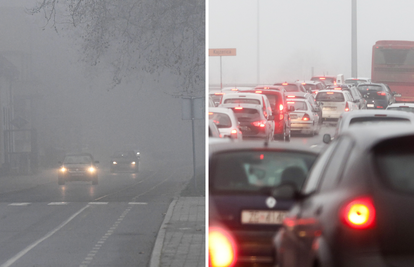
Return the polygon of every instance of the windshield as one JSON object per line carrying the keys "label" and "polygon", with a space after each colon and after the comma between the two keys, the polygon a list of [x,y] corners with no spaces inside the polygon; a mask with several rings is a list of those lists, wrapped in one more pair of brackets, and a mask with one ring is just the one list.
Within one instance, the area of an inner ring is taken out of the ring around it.
{"label": "windshield", "polygon": [[65,164],[88,164],[92,163],[92,160],[90,156],[66,156],[63,162]]}
{"label": "windshield", "polygon": [[319,92],[316,96],[316,101],[320,101],[335,102],[344,102],[345,100],[344,96],[342,93],[338,92]]}
{"label": "windshield", "polygon": [[388,107],[387,110],[396,110],[400,111],[413,112],[414,114],[414,107],[405,106],[401,106],[399,107]]}
{"label": "windshield", "polygon": [[125,158],[126,157],[134,157],[135,155],[136,154],[132,151],[129,151],[125,152],[118,152],[114,153],[113,157]]}
{"label": "windshield", "polygon": [[355,118],[351,119],[350,124],[350,125],[363,124],[367,124],[383,122],[403,122],[410,123],[410,120],[406,118],[395,117],[385,116],[377,116],[375,117],[365,117]]}
{"label": "windshield", "polygon": [[234,108],[232,109],[235,115],[239,122],[244,122],[257,121],[262,119],[262,118],[258,110],[256,109],[245,108],[241,109],[236,109]]}
{"label": "windshield", "polygon": [[295,111],[301,110],[305,111],[309,109],[308,108],[305,102],[301,101],[295,102],[290,101],[288,102],[287,102],[289,109],[292,105],[295,109]]}
{"label": "windshield", "polygon": [[215,123],[218,128],[228,128],[232,127],[231,119],[230,118],[227,114],[214,112],[209,112],[209,119],[211,120]]}
{"label": "windshield", "polygon": [[260,189],[266,187],[275,187],[285,182],[293,183],[300,190],[305,180],[307,174],[315,159],[315,155],[297,152],[293,153],[288,152],[248,151],[238,151],[219,154],[214,159],[215,165],[210,174],[210,189],[217,192],[260,192]]}
{"label": "windshield", "polygon": [[228,103],[237,104],[255,104],[260,105],[260,100],[256,99],[240,98],[233,98],[235,99],[229,98],[224,100],[224,104],[230,104]]}
{"label": "windshield", "polygon": [[362,93],[366,91],[384,91],[384,88],[382,86],[378,85],[360,85],[356,88]]}
{"label": "windshield", "polygon": [[294,84],[289,84],[285,85],[281,84],[276,84],[279,85],[283,86],[286,91],[289,92],[298,92],[300,91],[298,86]]}

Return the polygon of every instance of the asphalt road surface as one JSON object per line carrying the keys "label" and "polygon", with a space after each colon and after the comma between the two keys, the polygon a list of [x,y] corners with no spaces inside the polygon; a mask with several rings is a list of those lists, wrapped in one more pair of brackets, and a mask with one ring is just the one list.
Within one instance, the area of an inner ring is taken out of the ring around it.
{"label": "asphalt road surface", "polygon": [[57,184],[57,170],[44,171],[40,174],[28,176],[0,177],[0,267],[17,266],[40,266],[44,267],[69,266],[148,266],[153,246],[160,226],[171,201],[182,191],[192,174],[192,165],[187,163],[159,161],[150,167],[143,165],[139,174],[123,173],[113,174],[100,169],[99,184],[94,186],[89,182],[68,182],[62,186]]}

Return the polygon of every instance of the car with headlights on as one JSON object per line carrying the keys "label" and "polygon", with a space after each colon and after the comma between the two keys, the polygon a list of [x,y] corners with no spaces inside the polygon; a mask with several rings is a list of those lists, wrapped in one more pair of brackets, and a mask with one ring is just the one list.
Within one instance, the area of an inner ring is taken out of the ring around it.
{"label": "car with headlights on", "polygon": [[286,193],[284,185],[288,184],[296,188],[300,189],[305,181],[307,174],[319,152],[303,146],[297,146],[287,143],[279,142],[245,141],[243,142],[234,142],[210,144],[209,148],[209,200],[215,208],[216,218],[215,222],[223,227],[234,241],[233,249],[237,255],[235,266],[274,266],[276,257],[272,243],[273,236],[281,226],[285,215],[292,205],[292,200],[287,200],[283,197]]}
{"label": "car with headlights on", "polygon": [[131,172],[135,173],[139,172],[139,169],[140,159],[134,151],[119,151],[114,153],[111,157],[110,162],[110,171],[111,173],[122,172]]}
{"label": "car with headlights on", "polygon": [[321,126],[319,117],[318,113],[315,109],[309,102],[308,100],[304,99],[296,99],[292,100],[290,99],[287,103],[289,109],[294,110],[290,112],[291,125],[291,129],[292,133],[296,133],[307,134],[313,136],[319,134]]}
{"label": "car with headlights on", "polygon": [[302,190],[293,192],[290,198],[296,202],[286,215],[282,226],[274,239],[279,267],[350,266],[354,267],[379,266],[413,266],[414,250],[412,243],[414,239],[414,182],[413,178],[414,168],[414,127],[405,124],[379,125],[359,125],[346,130],[320,155],[313,167]]}
{"label": "car with headlights on", "polygon": [[58,171],[58,184],[63,185],[69,181],[91,181],[93,185],[98,185],[98,174],[97,165],[99,162],[94,160],[93,156],[88,153],[76,153],[72,154],[66,154],[62,162],[59,162],[61,166]]}

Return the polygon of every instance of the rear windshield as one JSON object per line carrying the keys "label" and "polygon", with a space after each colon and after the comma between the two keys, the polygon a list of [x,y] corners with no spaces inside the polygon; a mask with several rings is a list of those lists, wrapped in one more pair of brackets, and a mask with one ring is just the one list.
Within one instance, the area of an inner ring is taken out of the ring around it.
{"label": "rear windshield", "polygon": [[234,108],[232,109],[235,115],[239,122],[244,122],[261,120],[262,119],[258,110],[256,109],[244,108],[240,110],[241,109],[236,109]]}
{"label": "rear windshield", "polygon": [[295,111],[300,110],[306,110],[308,109],[306,103],[301,101],[299,102],[294,102],[288,101],[290,102],[287,102],[289,109],[292,105],[295,109]]}
{"label": "rear windshield", "polygon": [[214,159],[214,167],[211,168],[209,180],[210,182],[210,190],[217,192],[249,192],[258,193],[264,188],[271,188],[280,185],[282,182],[294,184],[298,189],[301,189],[309,170],[314,162],[316,155],[306,153],[292,152],[268,151],[251,151],[245,151],[229,152],[216,155]]}
{"label": "rear windshield", "polygon": [[308,90],[313,90],[318,89],[317,86],[318,85],[312,84],[304,84],[303,86]]}
{"label": "rear windshield", "polygon": [[315,77],[310,80],[315,81],[321,81],[328,85],[329,84],[334,84],[335,80],[334,78],[330,78],[320,79],[319,77]]}
{"label": "rear windshield", "polygon": [[300,91],[298,86],[294,84],[289,84],[285,85],[281,84],[276,84],[279,85],[283,86],[286,91],[289,92],[298,92]]}
{"label": "rear windshield", "polygon": [[319,92],[316,96],[316,101],[320,101],[337,102],[343,102],[345,101],[344,96],[342,93],[338,92]]}
{"label": "rear windshield", "polygon": [[276,109],[277,102],[278,100],[278,96],[274,94],[265,94],[268,98],[269,99],[271,108],[273,112],[274,112],[278,111]]}
{"label": "rear windshield", "polygon": [[213,113],[209,112],[209,119],[212,120],[216,124],[217,128],[228,128],[232,127],[231,119],[230,118],[227,114],[221,113]]}
{"label": "rear windshield", "polygon": [[412,141],[414,136],[410,136],[408,137],[396,138],[383,142],[375,147],[373,151],[375,164],[379,174],[383,179],[387,186],[398,191],[414,194],[414,152],[414,145]]}
{"label": "rear windshield", "polygon": [[402,106],[398,107],[388,107],[387,110],[396,110],[400,111],[413,112],[414,114],[414,107]]}
{"label": "rear windshield", "polygon": [[383,122],[405,122],[410,123],[410,120],[406,118],[392,117],[386,116],[388,117],[382,116],[378,116],[376,117],[365,117],[355,118],[351,119],[350,124],[350,125],[361,124],[365,124]]}
{"label": "rear windshield", "polygon": [[260,105],[260,100],[256,99],[252,99],[238,98],[233,98],[235,99],[230,98],[229,99],[225,99],[224,104],[232,103],[241,104],[241,103],[248,104],[255,104]]}
{"label": "rear windshield", "polygon": [[375,85],[360,85],[359,84],[358,89],[360,92],[367,91],[382,91],[385,89],[381,86]]}

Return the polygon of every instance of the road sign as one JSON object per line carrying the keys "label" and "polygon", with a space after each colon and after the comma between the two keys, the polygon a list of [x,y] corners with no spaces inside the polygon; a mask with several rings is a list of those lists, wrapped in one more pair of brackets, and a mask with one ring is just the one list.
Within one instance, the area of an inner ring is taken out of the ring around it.
{"label": "road sign", "polygon": [[236,48],[227,48],[225,49],[209,49],[209,56],[236,56]]}

